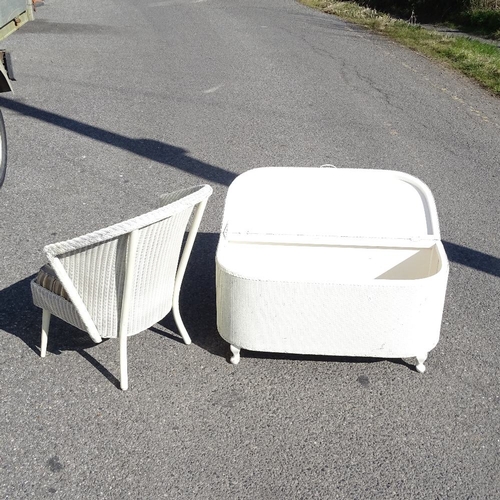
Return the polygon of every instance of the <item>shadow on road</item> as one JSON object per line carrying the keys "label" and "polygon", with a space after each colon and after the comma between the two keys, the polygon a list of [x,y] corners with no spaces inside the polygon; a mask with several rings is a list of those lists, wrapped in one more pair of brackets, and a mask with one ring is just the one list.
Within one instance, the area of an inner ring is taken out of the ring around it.
{"label": "shadow on road", "polygon": [[[229,350],[227,344],[218,334],[216,326],[215,283],[215,254],[219,235],[212,233],[200,233],[195,243],[182,287],[180,300],[181,314],[194,344],[215,355],[228,360]],[[32,275],[0,291],[0,329],[19,338],[38,354],[39,350],[41,319],[41,311],[32,304],[30,282],[35,277]],[[75,350],[115,385],[119,386],[118,380],[100,363],[91,354],[94,344],[87,334],[60,320],[52,320],[49,342],[49,353],[58,354],[66,350]],[[443,242],[450,260],[500,278],[500,259],[450,242]],[[320,359],[328,361],[371,363],[380,359],[343,357],[294,355],[274,353],[252,353],[245,350],[244,357],[250,357],[276,359]],[[156,326],[152,327],[152,331],[173,341],[182,342],[172,317],[169,315]],[[403,360],[390,360],[396,363],[414,369],[414,367]]]}
{"label": "shadow on road", "polygon": [[[195,344],[213,354],[223,357],[228,357],[227,345],[217,333],[215,295],[215,255],[219,234],[199,233],[190,260],[181,292],[181,312],[186,326]],[[6,98],[0,97],[0,105],[15,112],[49,123],[157,162],[177,168],[211,182],[228,186],[237,175],[189,156],[187,150],[151,139],[134,139]],[[30,282],[34,276],[30,276],[0,291],[0,329],[19,338],[38,354],[41,322],[41,311],[32,304]],[[76,350],[109,380],[118,387],[118,380],[88,352],[94,344],[87,334],[61,321],[55,320],[51,326],[49,351],[56,354],[66,350]],[[500,278],[500,258],[449,242],[443,241],[449,260]],[[154,326],[151,330],[175,341],[181,340],[170,314],[160,322],[161,329]],[[248,353],[249,357],[308,359],[312,356],[287,355],[266,353]],[[336,361],[356,362],[357,358],[335,358]],[[378,361],[361,358],[362,363]],[[405,361],[394,361],[409,367]]]}
{"label": "shadow on road", "polygon": [[446,253],[450,261],[466,266],[497,277],[500,277],[500,259],[491,255],[487,254],[459,245],[449,242],[443,241]]}
{"label": "shadow on road", "polygon": [[[213,354],[226,357],[227,346],[217,333],[215,314],[215,252],[218,240],[218,234],[206,233],[199,233],[192,251],[181,290],[180,304],[181,314],[193,343]],[[0,291],[0,329],[19,338],[38,355],[40,351],[41,310],[33,305],[30,287],[30,282],[35,278],[34,274]],[[52,316],[49,337],[48,351],[56,355],[68,350],[76,351],[118,388],[119,383],[115,376],[95,358],[91,354],[94,343],[86,333]],[[153,326],[151,330],[173,341],[182,342],[171,313],[159,323],[160,327]],[[113,338],[110,342],[117,342]]]}
{"label": "shadow on road", "polygon": [[236,174],[221,168],[190,157],[185,149],[155,140],[149,139],[135,139],[78,121],[70,118],[10,99],[0,97],[0,106],[18,113],[71,131],[94,140],[125,150],[137,155],[162,164],[168,165],[211,182],[227,186],[234,180]]}

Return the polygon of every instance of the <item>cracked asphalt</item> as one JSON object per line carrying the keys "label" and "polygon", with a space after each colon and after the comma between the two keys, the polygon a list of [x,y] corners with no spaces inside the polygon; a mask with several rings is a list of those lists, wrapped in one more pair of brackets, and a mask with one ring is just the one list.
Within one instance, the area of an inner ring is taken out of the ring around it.
{"label": "cracked asphalt", "polygon": [[[499,385],[500,251],[499,214],[500,102],[471,81],[390,41],[289,0],[101,0],[97,2],[46,0],[30,23],[4,41],[2,46],[11,51],[16,74],[15,93],[0,96],[10,146],[7,180],[0,194],[0,496],[7,499],[48,498],[312,499],[395,498],[497,499],[500,495],[500,413]],[[243,352],[239,366],[228,363],[229,348],[216,332],[214,260],[227,187],[237,175],[251,168],[270,166],[316,167],[326,162],[342,167],[398,169],[421,178],[434,193],[440,218],[441,233],[451,266],[440,341],[428,357],[424,376],[415,371],[415,360],[323,357]],[[151,209],[160,194],[202,182],[214,187],[187,272],[181,295],[181,311],[194,344],[184,346],[170,318],[129,340],[129,391],[118,390],[118,342],[112,339],[95,346],[86,334],[54,319],[46,359],[39,358],[40,311],[32,305],[29,283],[43,262],[43,245],[89,232]]]}

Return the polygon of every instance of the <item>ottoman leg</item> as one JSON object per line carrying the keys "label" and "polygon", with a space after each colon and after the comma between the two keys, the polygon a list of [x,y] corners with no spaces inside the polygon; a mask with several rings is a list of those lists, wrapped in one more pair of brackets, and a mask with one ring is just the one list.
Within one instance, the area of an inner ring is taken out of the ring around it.
{"label": "ottoman leg", "polygon": [[417,359],[418,363],[416,366],[416,370],[420,373],[424,373],[426,369],[424,362],[426,361],[428,353],[424,353],[426,354],[417,355]]}
{"label": "ottoman leg", "polygon": [[239,363],[240,359],[240,353],[241,349],[240,348],[233,345],[230,345],[230,348],[232,355],[230,359],[231,364],[236,365]]}

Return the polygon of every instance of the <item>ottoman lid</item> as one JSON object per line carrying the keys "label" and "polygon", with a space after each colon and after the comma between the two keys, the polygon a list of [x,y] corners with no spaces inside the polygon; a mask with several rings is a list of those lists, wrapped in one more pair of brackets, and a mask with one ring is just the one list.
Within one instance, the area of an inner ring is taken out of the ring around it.
{"label": "ottoman lid", "polygon": [[439,224],[434,199],[430,190],[422,181],[406,173],[386,170],[326,168],[267,167],[247,171],[236,178],[229,188],[226,199],[222,230],[225,238],[230,241],[306,244],[324,244],[412,246],[427,246],[440,238]]}

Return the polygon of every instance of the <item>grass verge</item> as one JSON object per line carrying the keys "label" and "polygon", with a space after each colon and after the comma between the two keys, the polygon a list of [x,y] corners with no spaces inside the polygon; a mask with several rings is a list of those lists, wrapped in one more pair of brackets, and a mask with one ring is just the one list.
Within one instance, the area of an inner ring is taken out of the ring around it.
{"label": "grass verge", "polygon": [[500,49],[493,45],[462,37],[452,37],[433,32],[401,20],[396,19],[372,9],[363,7],[354,2],[348,2],[328,0],[297,0],[303,4],[321,10],[326,13],[332,14],[352,23],[358,24],[398,41],[398,42],[430,57],[444,62],[475,80],[500,97]]}

